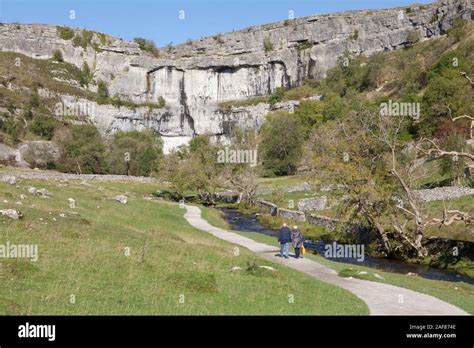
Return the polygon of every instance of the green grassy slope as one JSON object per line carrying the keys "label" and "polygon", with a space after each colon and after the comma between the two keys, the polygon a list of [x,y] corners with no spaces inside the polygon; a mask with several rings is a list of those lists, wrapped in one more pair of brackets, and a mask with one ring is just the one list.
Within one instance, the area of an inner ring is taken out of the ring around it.
{"label": "green grassy slope", "polygon": [[[36,263],[21,259],[0,259],[0,314],[162,314],[166,315],[183,314],[261,314],[290,315],[369,314],[366,305],[347,291],[321,282],[298,272],[260,259],[256,259],[258,265],[270,265],[275,268],[275,272],[259,269],[255,272],[246,270],[256,256],[243,248],[236,257],[234,246],[193,228],[183,219],[184,210],[175,205],[143,198],[159,187],[151,184],[91,182],[89,186],[74,182],[25,181],[18,182],[20,188],[0,182],[0,208],[16,208],[23,212],[25,218],[16,221],[0,216],[0,244],[38,244],[39,258]],[[33,196],[23,189],[28,185],[48,189],[53,195],[50,199]],[[114,195],[126,193],[129,197],[129,204],[123,205],[113,200]],[[68,205],[68,198],[75,198],[77,207],[71,210]],[[233,266],[243,267],[241,271],[229,272]],[[289,302],[290,295],[294,297],[294,303]],[[20,194],[27,196],[22,201]]]}

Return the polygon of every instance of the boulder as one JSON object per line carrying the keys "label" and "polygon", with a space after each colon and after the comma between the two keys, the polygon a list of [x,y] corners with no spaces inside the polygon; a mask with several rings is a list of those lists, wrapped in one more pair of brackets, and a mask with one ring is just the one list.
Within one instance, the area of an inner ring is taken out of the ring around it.
{"label": "boulder", "polygon": [[0,214],[4,216],[6,216],[12,219],[17,220],[23,217],[23,215],[20,211],[13,209],[0,209]]}
{"label": "boulder", "polygon": [[2,181],[8,183],[6,184],[15,185],[16,183],[16,177],[12,176],[6,176],[4,177],[3,177]]}
{"label": "boulder", "polygon": [[30,167],[41,168],[46,168],[49,163],[55,162],[59,160],[60,155],[60,151],[57,145],[50,141],[38,140],[40,141],[26,141],[18,145],[17,149],[22,159],[29,164]]}
{"label": "boulder", "polygon": [[124,195],[117,195],[116,197],[115,195],[115,200],[120,203],[123,204],[127,204],[128,202],[128,197]]}
{"label": "boulder", "polygon": [[23,160],[19,151],[4,144],[0,144],[0,164],[11,166],[27,168],[29,167],[29,164]]}

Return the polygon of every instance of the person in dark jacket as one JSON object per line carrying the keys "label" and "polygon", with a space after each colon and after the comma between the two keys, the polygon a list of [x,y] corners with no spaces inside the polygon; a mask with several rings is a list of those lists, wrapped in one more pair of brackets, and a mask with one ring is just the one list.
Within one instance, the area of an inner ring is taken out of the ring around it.
{"label": "person in dark jacket", "polygon": [[292,242],[295,252],[295,256],[296,258],[300,258],[301,257],[300,255],[301,247],[304,241],[304,238],[297,226],[293,226],[293,230],[291,232],[291,236]]}
{"label": "person in dark jacket", "polygon": [[[289,244],[291,241],[291,232],[286,223],[285,222],[279,232],[278,240],[280,244],[280,257],[283,257],[288,258],[289,256]],[[285,255],[284,252],[284,248],[285,250]]]}

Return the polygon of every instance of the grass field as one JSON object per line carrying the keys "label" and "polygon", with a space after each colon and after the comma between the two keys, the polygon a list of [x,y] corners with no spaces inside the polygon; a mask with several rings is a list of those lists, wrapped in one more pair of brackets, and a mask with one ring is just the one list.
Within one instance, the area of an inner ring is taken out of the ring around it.
{"label": "grass field", "polygon": [[[367,267],[340,263],[328,260],[321,256],[313,254],[308,252],[305,256],[331,268],[335,270],[342,276],[342,275],[390,284],[410,289],[433,296],[459,307],[474,315],[474,286],[472,285],[460,282],[451,282],[431,280],[419,277],[409,276],[402,274],[386,272]],[[236,232],[242,235],[260,242],[277,246],[278,242],[275,238],[255,232]],[[221,219],[218,211],[211,212],[209,207],[203,217],[212,217],[207,221],[217,227],[223,227],[221,223],[215,222]],[[380,275],[383,279],[376,277],[375,274]],[[360,272],[367,272],[367,274],[357,274]]]}
{"label": "grass field", "polygon": [[[148,315],[158,314],[169,315],[225,314],[324,315],[338,314],[351,315],[368,315],[367,306],[351,293],[280,265],[270,263],[241,248],[237,257],[233,245],[191,227],[184,218],[184,210],[177,205],[144,198],[160,187],[150,184],[107,182],[91,182],[85,185],[77,181],[59,182],[39,180],[18,180],[17,186],[0,183],[0,208],[18,208],[25,216],[19,221],[0,216],[0,243],[38,245],[38,260],[0,258],[0,314],[9,315],[19,314],[34,315],[70,314],[89,315],[103,314]],[[24,188],[29,185],[49,190],[53,197],[47,198],[31,195]],[[128,204],[121,204],[112,199],[118,194],[126,194],[129,198]],[[248,267],[256,260],[257,265],[271,265],[276,271],[270,271]],[[76,208],[69,208],[68,198],[75,198]],[[233,266],[240,266],[242,271],[230,272]]]}

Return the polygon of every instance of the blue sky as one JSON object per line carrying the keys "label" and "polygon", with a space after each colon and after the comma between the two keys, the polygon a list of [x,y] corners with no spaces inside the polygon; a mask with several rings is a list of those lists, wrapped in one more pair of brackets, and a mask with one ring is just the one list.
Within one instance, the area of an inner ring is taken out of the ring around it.
{"label": "blue sky", "polygon": [[[241,29],[249,26],[268,23],[287,19],[292,10],[296,18],[313,14],[358,9],[371,9],[395,7],[416,3],[430,3],[430,0],[240,0],[0,0],[0,22],[39,23],[58,25],[65,25],[96,30],[131,40],[135,37],[144,37],[153,40],[159,46],[163,46],[171,42],[175,44],[205,36]],[[75,19],[70,19],[70,10],[75,11]]]}

